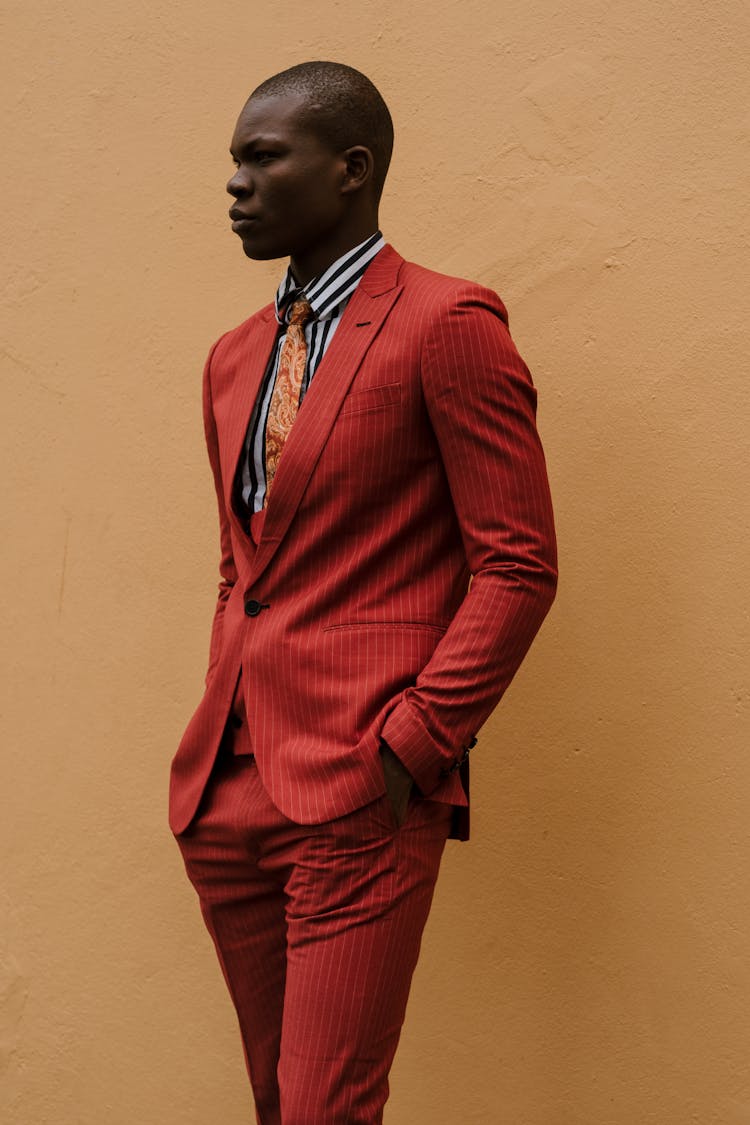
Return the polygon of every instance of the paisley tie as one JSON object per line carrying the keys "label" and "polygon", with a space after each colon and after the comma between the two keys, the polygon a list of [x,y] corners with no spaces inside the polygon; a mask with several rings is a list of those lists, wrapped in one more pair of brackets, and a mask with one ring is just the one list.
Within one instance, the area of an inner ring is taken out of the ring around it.
{"label": "paisley tie", "polygon": [[301,386],[305,371],[307,352],[304,330],[304,325],[312,316],[311,306],[304,297],[293,304],[283,345],[281,349],[276,380],[270,403],[267,421],[265,449],[266,463],[266,489],[264,503],[265,508],[284,444],[298,413]]}

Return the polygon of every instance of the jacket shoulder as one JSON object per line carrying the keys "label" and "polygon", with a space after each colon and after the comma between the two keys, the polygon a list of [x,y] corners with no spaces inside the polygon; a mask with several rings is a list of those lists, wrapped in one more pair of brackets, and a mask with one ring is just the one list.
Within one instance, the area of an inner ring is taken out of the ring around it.
{"label": "jacket shoulder", "polygon": [[241,346],[248,342],[258,330],[266,327],[269,321],[275,317],[275,308],[274,303],[269,303],[236,326],[226,331],[215,340],[210,350],[209,356],[212,357],[216,352],[220,354],[227,349],[231,350],[238,345]]}
{"label": "jacket shoulder", "polygon": [[411,301],[423,303],[427,309],[438,315],[459,308],[483,308],[499,317],[507,324],[508,316],[504,303],[495,291],[475,281],[438,272],[404,259],[399,274],[399,283],[403,285],[403,296]]}

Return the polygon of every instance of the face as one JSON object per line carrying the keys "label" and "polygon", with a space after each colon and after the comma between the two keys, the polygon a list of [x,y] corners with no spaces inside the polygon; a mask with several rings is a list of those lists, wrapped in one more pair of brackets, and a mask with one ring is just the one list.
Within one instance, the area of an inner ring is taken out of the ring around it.
{"label": "face", "polygon": [[[297,275],[297,267],[313,276],[336,258],[337,236],[345,215],[347,162],[345,153],[336,154],[305,125],[304,100],[296,94],[249,100],[240,115],[233,136],[230,150],[236,170],[226,186],[235,201],[229,213],[232,220],[232,228],[242,241],[245,254],[252,259],[264,260],[290,256]],[[296,275],[301,284],[308,279]]]}

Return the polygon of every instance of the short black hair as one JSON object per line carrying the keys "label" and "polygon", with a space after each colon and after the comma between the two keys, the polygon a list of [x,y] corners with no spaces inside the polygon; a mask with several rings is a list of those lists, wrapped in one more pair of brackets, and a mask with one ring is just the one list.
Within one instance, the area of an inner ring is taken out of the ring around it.
{"label": "short black hair", "polygon": [[387,105],[376,87],[364,74],[345,64],[323,61],[311,61],[293,66],[267,79],[252,92],[251,99],[298,93],[305,97],[310,107],[310,123],[318,135],[337,152],[361,144],[371,150],[374,160],[373,187],[378,200],[382,192],[393,149],[393,124]]}

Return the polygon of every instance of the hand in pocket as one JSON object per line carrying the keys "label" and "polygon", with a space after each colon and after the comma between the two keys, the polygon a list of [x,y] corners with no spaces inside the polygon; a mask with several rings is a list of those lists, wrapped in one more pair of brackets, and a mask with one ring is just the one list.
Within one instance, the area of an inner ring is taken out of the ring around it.
{"label": "hand in pocket", "polygon": [[401,827],[406,819],[409,800],[414,783],[413,778],[397,756],[385,742],[381,742],[380,750],[383,767],[387,795],[391,805],[397,827]]}

